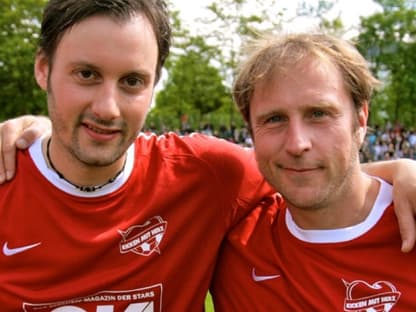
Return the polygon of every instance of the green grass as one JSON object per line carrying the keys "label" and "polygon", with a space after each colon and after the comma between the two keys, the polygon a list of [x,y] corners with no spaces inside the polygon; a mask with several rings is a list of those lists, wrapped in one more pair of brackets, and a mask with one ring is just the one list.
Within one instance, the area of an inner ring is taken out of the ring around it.
{"label": "green grass", "polygon": [[214,312],[214,309],[211,297],[211,296],[208,292],[205,302],[205,311],[208,312]]}

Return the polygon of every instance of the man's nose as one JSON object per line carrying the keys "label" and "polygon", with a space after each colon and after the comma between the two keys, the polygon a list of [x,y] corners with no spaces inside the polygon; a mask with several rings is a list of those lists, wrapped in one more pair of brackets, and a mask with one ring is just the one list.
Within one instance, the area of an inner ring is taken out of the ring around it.
{"label": "man's nose", "polygon": [[290,154],[294,156],[301,156],[305,152],[311,149],[310,131],[307,128],[301,121],[290,121],[285,144],[286,151]]}
{"label": "man's nose", "polygon": [[105,83],[100,86],[96,91],[94,98],[92,102],[91,109],[93,113],[98,119],[105,120],[112,120],[117,118],[120,116],[120,112],[119,105],[120,97],[117,86],[112,83]]}

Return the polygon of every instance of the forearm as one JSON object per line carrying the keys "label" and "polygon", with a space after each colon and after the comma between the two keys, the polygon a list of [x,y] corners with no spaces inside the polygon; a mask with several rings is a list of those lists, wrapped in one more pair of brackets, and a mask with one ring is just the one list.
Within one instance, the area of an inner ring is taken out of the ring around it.
{"label": "forearm", "polygon": [[370,175],[377,176],[393,184],[393,198],[395,206],[395,210],[403,242],[402,245],[402,251],[407,252],[411,251],[415,243],[416,237],[416,230],[415,217],[416,211],[416,161],[408,159],[401,159],[397,160],[376,162],[362,165],[363,170]]}
{"label": "forearm", "polygon": [[409,159],[399,159],[396,160],[381,161],[361,164],[363,171],[370,175],[379,177],[393,185],[397,180],[405,182],[409,179],[413,180],[416,179],[415,172],[416,174],[416,161]]}

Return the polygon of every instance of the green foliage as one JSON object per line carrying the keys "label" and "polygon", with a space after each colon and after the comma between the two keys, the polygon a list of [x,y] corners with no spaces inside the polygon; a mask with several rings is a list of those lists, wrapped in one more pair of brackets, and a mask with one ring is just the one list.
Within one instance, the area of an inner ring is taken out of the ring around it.
{"label": "green foliage", "polygon": [[378,124],[382,125],[388,120],[401,123],[407,126],[414,126],[416,121],[416,78],[414,74],[416,70],[416,26],[415,22],[416,16],[416,11],[414,7],[414,1],[394,0],[377,1],[383,5],[383,11],[361,20],[361,31],[358,37],[358,47],[370,62],[373,72],[383,81],[383,88],[377,93],[372,102],[370,125]]}
{"label": "green foliage", "polygon": [[224,86],[222,77],[218,69],[211,63],[211,59],[214,54],[218,52],[216,48],[206,45],[202,37],[189,37],[186,46],[182,51],[183,54],[174,56],[174,61],[171,60],[168,66],[169,70],[168,78],[162,91],[159,92],[156,97],[156,105],[149,115],[148,125],[152,124],[156,127],[160,127],[162,123],[169,128],[181,128],[185,127],[197,128],[203,122],[223,106],[228,107],[232,105],[228,89]]}
{"label": "green foliage", "polygon": [[220,64],[221,71],[226,82],[231,85],[234,77],[236,68],[241,58],[242,50],[241,46],[253,39],[258,37],[261,33],[281,30],[283,21],[283,13],[270,8],[275,8],[277,0],[213,0],[207,8],[211,15],[201,20],[204,24],[213,25],[203,37],[210,41],[218,43],[222,48],[215,57],[217,62]]}
{"label": "green foliage", "polygon": [[17,1],[9,0],[0,0],[1,11],[0,16],[0,105],[0,120],[28,113],[39,114],[47,112],[43,94],[37,86],[33,76],[33,67],[38,37],[41,13],[45,2],[44,0],[21,0]]}

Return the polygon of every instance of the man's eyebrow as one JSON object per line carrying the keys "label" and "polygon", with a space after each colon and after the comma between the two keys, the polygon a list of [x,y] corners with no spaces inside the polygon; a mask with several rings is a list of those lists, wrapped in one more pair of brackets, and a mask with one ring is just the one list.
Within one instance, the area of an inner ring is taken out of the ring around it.
{"label": "man's eyebrow", "polygon": [[[138,67],[138,68],[131,69],[121,74],[124,76],[133,75],[139,75],[145,77],[149,77],[149,79],[152,75],[152,72],[147,69]],[[99,72],[103,70],[102,68],[89,62],[81,61],[73,61],[75,62],[70,62],[69,65],[71,67],[83,67]]]}
{"label": "man's eyebrow", "polygon": [[99,67],[89,62],[79,61],[73,61],[75,62],[70,62],[69,65],[71,67],[84,67],[92,69],[98,71],[99,69]]}
{"label": "man's eyebrow", "polygon": [[149,76],[149,77],[153,74],[149,70],[141,68],[136,68],[138,69],[133,69],[126,72],[125,75],[136,75]]}
{"label": "man's eyebrow", "polygon": [[319,100],[309,103],[311,104],[305,105],[305,107],[310,108],[327,108],[333,106],[333,105],[330,101],[324,100]]}

